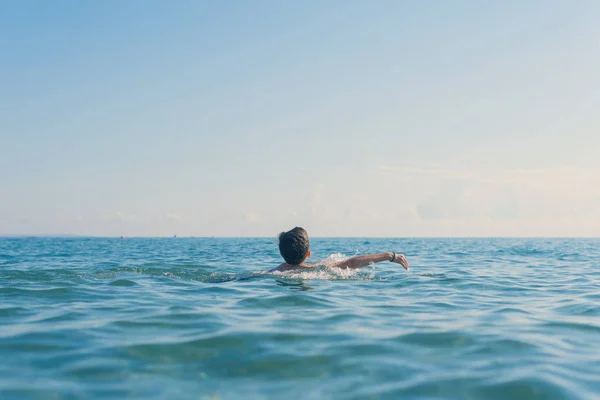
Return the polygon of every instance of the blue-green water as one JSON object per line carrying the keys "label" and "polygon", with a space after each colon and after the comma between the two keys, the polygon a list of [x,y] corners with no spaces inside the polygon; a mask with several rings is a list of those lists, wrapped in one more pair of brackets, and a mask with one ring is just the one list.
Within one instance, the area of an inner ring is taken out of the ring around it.
{"label": "blue-green water", "polygon": [[591,399],[600,397],[600,239],[311,239],[313,258],[319,260],[391,250],[405,253],[412,267],[407,273],[398,264],[384,263],[355,272],[321,268],[314,271],[285,275],[263,273],[280,262],[275,239],[97,239],[21,238],[0,240],[0,399],[123,398],[166,399],[328,399],[450,398],[455,399]]}

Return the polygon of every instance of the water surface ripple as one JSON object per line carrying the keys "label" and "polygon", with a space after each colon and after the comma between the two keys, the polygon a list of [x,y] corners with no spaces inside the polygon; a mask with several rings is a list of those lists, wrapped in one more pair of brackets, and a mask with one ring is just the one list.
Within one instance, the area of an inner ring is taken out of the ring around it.
{"label": "water surface ripple", "polygon": [[407,273],[396,264],[384,263],[355,272],[323,268],[303,273],[271,274],[264,272],[280,263],[275,239],[194,239],[0,238],[0,393],[1,399],[76,399],[80,398],[209,399],[287,398],[382,399],[412,398],[447,399],[594,399],[600,396],[600,239],[312,239],[313,256],[320,260],[383,251],[404,251],[413,268]]}

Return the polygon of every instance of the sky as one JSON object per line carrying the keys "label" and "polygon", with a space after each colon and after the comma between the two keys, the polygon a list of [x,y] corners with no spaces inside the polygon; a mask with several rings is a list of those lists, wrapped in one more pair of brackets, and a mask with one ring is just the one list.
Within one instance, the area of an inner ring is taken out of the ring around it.
{"label": "sky", "polygon": [[272,1],[130,0],[81,1],[4,0],[0,2],[0,235],[73,234],[96,236],[272,236],[296,226],[304,226],[311,236],[397,237],[530,236],[600,236],[600,2],[594,0],[420,1]]}

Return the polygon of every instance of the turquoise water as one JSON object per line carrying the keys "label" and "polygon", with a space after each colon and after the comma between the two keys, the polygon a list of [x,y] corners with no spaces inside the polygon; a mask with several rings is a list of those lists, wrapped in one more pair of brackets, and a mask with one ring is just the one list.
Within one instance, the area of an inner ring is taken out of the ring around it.
{"label": "turquoise water", "polygon": [[275,239],[190,239],[0,238],[0,399],[76,399],[80,398],[209,399],[396,399],[400,398],[495,399],[588,399],[600,397],[600,239],[311,239],[313,259],[328,260],[372,252],[396,251],[405,253],[412,267],[407,273],[398,264],[383,263],[354,272],[322,268],[313,271],[284,275],[263,273],[280,262]]}

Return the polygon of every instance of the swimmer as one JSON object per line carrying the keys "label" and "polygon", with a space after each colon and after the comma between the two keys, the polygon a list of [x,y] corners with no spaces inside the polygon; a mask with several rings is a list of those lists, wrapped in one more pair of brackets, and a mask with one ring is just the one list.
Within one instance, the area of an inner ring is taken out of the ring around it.
{"label": "swimmer", "polygon": [[[309,247],[309,239],[306,230],[300,227],[297,227],[287,232],[282,232],[279,236],[279,251],[286,262],[271,270],[270,272],[280,271],[281,272],[312,268],[317,267],[304,264],[311,254]],[[330,266],[332,267],[348,269],[356,269],[367,266],[373,263],[388,261],[402,265],[406,271],[409,269],[409,265],[404,255],[390,252],[374,254],[353,257]]]}

